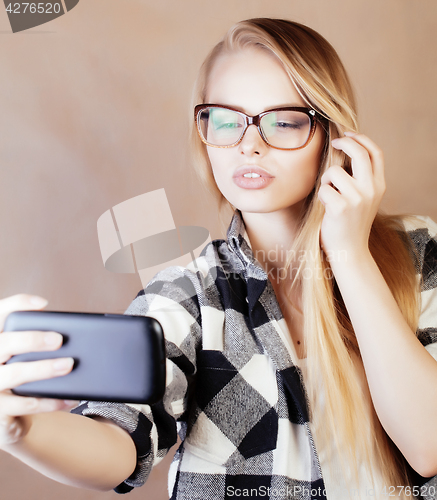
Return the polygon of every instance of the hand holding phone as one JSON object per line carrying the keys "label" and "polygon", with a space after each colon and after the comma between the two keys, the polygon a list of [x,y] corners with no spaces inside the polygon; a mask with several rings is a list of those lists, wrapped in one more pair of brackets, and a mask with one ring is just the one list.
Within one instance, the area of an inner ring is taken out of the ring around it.
{"label": "hand holding phone", "polygon": [[150,317],[107,314],[100,314],[48,311],[18,311],[10,314],[5,321],[5,329],[11,331],[34,330],[60,332],[63,338],[63,344],[57,351],[31,352],[16,355],[7,361],[7,365],[61,357],[74,360],[73,370],[66,377],[28,382],[12,389],[14,394],[25,396],[44,397],[61,399],[90,400],[154,404],[162,398],[165,388],[165,358],[164,339],[161,326],[158,321]]}
{"label": "hand holding phone", "polygon": [[[26,418],[20,418],[28,415],[66,409],[71,407],[75,403],[52,399],[27,398],[14,395],[11,390],[15,387],[27,382],[53,377],[58,377],[69,373],[73,366],[73,360],[63,358],[55,360],[45,360],[32,363],[22,363],[5,366],[5,364],[12,356],[31,351],[48,351],[57,350],[62,344],[62,336],[54,332],[22,331],[24,332],[8,332],[0,333],[0,447],[18,441],[26,431]],[[47,301],[43,298],[22,294],[0,300],[0,331],[2,331],[5,318],[10,312],[26,309],[40,310],[46,306]]]}
{"label": "hand holding phone", "polygon": [[77,401],[64,401],[82,399],[153,404],[163,397],[165,386],[165,350],[163,333],[159,323],[152,318],[115,315],[49,312],[40,310],[48,303],[43,298],[21,294],[0,300],[0,330],[5,330],[0,336],[0,447],[19,441],[26,431],[26,415],[48,412],[71,408]]}

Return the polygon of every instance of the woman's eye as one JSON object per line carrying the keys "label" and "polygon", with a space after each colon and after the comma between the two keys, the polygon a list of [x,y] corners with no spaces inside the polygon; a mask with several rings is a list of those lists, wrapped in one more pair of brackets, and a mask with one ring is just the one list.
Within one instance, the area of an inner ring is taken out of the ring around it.
{"label": "woman's eye", "polygon": [[274,126],[277,128],[287,130],[298,130],[303,127],[301,123],[293,122],[289,122],[279,121],[274,124]]}
{"label": "woman's eye", "polygon": [[222,129],[232,129],[239,128],[241,124],[233,122],[229,122],[227,123],[222,123],[217,125],[216,128],[217,130]]}

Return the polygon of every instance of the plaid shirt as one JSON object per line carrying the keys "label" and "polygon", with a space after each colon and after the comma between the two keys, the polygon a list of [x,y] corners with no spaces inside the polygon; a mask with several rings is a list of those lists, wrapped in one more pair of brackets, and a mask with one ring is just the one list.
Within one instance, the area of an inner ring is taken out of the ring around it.
{"label": "plaid shirt", "polygon": [[[161,323],[166,337],[167,361],[167,387],[163,401],[153,406],[96,402],[83,402],[73,411],[88,416],[98,415],[112,420],[129,432],[136,445],[138,456],[137,469],[115,491],[124,493],[144,483],[150,471],[176,442],[178,432],[182,441],[171,466],[169,476],[169,490],[172,500],[216,500],[240,496],[286,499],[326,499],[320,463],[309,426],[306,395],[288,336],[288,330],[267,274],[255,258],[245,238],[245,228],[241,214],[237,209],[228,230],[227,240],[215,240],[204,248],[199,258],[186,267],[170,267],[158,273],[138,295],[127,310],[125,314],[153,316]],[[410,230],[409,234],[418,251],[417,271],[423,274],[422,292],[423,310],[421,317],[419,337],[424,345],[437,343],[437,229],[430,220],[421,219],[419,226]]]}

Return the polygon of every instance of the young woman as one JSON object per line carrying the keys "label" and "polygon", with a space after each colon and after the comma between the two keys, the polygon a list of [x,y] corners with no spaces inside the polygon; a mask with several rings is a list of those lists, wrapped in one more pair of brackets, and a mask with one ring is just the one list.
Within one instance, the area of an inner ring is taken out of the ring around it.
{"label": "young woman", "polygon": [[[167,389],[163,401],[150,407],[99,402],[82,402],[72,413],[58,412],[66,403],[15,397],[8,391],[22,382],[66,374],[72,369],[69,359],[0,367],[0,447],[43,473],[66,484],[125,492],[144,483],[151,469],[177,440],[177,431],[182,440],[170,470],[169,493],[173,500],[240,497],[343,499],[364,497],[437,498],[434,485],[426,480],[437,473],[437,298],[436,225],[426,218],[388,217],[377,212],[385,190],[383,153],[368,137],[358,133],[354,99],[347,75],[333,48],[312,29],[286,20],[254,19],[237,23],[207,57],[196,84],[193,138],[201,178],[220,201],[235,209],[226,240],[216,240],[206,246],[200,257],[186,268],[172,267],[157,274],[126,311],[156,317],[165,330],[167,353]],[[4,332],[0,337],[0,363],[21,351],[57,349],[61,340],[54,334]],[[30,303],[28,295],[2,300],[2,313],[44,306]]]}

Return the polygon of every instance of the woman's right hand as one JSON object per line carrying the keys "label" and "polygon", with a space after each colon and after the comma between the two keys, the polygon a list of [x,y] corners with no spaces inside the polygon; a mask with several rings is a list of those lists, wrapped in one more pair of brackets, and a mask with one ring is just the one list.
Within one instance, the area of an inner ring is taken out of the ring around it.
{"label": "woman's right hand", "polygon": [[17,442],[25,435],[30,425],[30,419],[25,417],[34,414],[71,408],[74,403],[59,400],[17,396],[12,393],[12,389],[24,383],[68,374],[73,366],[73,358],[62,358],[29,362],[20,362],[4,365],[12,356],[23,353],[41,351],[51,351],[59,349],[62,344],[62,336],[55,332],[27,331],[3,332],[4,323],[7,315],[13,311],[26,310],[40,310],[45,308],[48,302],[40,297],[23,294],[19,294],[0,300],[0,333],[0,356],[0,448]]}

